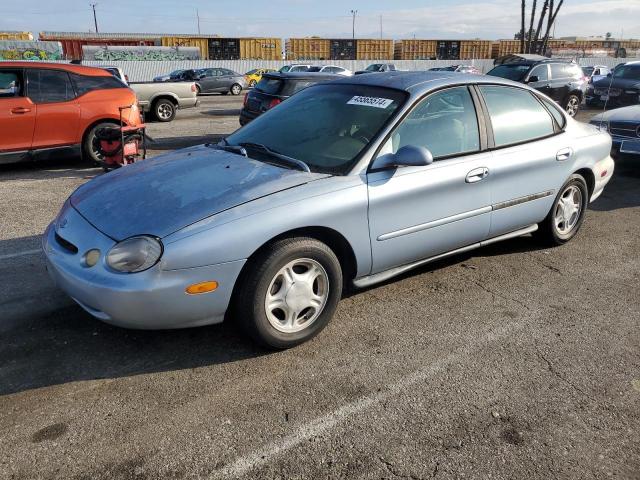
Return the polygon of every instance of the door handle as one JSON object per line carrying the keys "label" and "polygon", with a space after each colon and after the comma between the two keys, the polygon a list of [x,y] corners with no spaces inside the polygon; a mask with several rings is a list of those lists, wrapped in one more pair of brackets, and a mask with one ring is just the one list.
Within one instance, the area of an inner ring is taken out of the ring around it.
{"label": "door handle", "polygon": [[11,108],[11,113],[16,114],[22,114],[27,113],[31,111],[31,109],[23,107],[17,107],[12,109]]}
{"label": "door handle", "polygon": [[482,180],[487,177],[489,173],[489,169],[486,167],[480,167],[469,171],[465,179],[465,183],[474,183]]}
{"label": "door handle", "polygon": [[560,150],[559,150],[556,155],[556,159],[559,161],[563,161],[568,159],[572,156],[573,152],[574,151],[570,148],[564,148]]}

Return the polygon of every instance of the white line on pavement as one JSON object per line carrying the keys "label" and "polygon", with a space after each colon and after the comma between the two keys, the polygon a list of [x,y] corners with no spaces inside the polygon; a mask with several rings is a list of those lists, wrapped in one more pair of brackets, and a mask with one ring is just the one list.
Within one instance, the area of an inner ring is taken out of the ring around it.
{"label": "white line on pavement", "polygon": [[34,255],[39,253],[43,251],[40,249],[32,249],[34,250],[29,250],[15,253],[11,254],[0,255],[0,261],[18,257],[30,255]]}
{"label": "white line on pavement", "polygon": [[237,478],[269,462],[275,457],[309,439],[325,433],[350,417],[360,413],[369,408],[375,406],[442,371],[449,365],[457,361],[467,358],[470,354],[488,344],[503,338],[526,325],[526,321],[522,321],[518,324],[508,325],[497,329],[482,337],[476,342],[459,349],[427,366],[412,373],[389,385],[386,389],[358,399],[342,406],[331,412],[303,424],[290,434],[278,440],[268,444],[249,454],[238,458],[231,463],[214,472],[212,477],[222,479]]}

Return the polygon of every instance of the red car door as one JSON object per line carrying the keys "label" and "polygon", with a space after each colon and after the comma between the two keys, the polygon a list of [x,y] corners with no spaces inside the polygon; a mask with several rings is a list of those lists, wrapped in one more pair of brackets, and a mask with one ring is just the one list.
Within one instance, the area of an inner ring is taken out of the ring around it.
{"label": "red car door", "polygon": [[37,115],[32,147],[38,149],[71,145],[80,143],[78,130],[80,121],[80,107],[77,101],[74,89],[67,71],[48,69],[28,68],[27,73],[27,94],[31,101],[37,105]]}
{"label": "red car door", "polygon": [[[36,117],[36,106],[25,95],[25,86],[23,73],[21,69],[0,68],[0,133],[0,154],[12,151],[17,152],[31,149]],[[0,155],[0,164],[3,159]]]}

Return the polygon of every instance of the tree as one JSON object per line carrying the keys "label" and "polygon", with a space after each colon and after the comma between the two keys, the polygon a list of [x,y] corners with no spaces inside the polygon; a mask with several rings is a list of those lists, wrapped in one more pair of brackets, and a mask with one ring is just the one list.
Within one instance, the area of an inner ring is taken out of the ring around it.
{"label": "tree", "polygon": [[553,9],[554,5],[554,1],[550,0],[550,6],[549,11],[550,13],[548,21],[547,26],[542,45],[542,53],[546,52],[547,48],[548,41],[551,29],[554,23],[558,13],[564,1],[565,0],[560,0],[555,10]]}
{"label": "tree", "polygon": [[533,0],[532,10],[531,12],[530,23],[527,42],[526,51],[526,53],[531,53],[531,46],[533,30],[533,26],[536,10],[536,0]]}
{"label": "tree", "polygon": [[525,48],[525,8],[526,10],[525,0],[521,0],[521,19],[520,42],[520,52],[524,54]]}
{"label": "tree", "polygon": [[544,20],[549,6],[549,0],[545,0],[542,9],[538,23],[537,29],[536,29],[533,43],[534,47],[534,52],[539,54],[543,54],[545,52],[541,52],[540,35],[543,25]]}

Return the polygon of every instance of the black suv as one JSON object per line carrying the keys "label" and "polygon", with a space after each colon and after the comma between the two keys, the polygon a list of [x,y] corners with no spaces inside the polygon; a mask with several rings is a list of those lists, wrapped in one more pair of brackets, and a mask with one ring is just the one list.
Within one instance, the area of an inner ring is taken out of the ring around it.
{"label": "black suv", "polygon": [[281,73],[276,72],[263,74],[261,79],[252,90],[247,93],[244,98],[243,108],[240,113],[239,121],[241,125],[245,125],[263,113],[281,103],[295,93],[314,84],[344,78],[342,75],[311,72]]}
{"label": "black suv", "polygon": [[575,116],[584,97],[587,83],[581,68],[573,62],[534,56],[525,57],[517,56],[510,56],[497,61],[497,65],[486,74],[524,83],[545,94],[560,104],[571,117]]}

